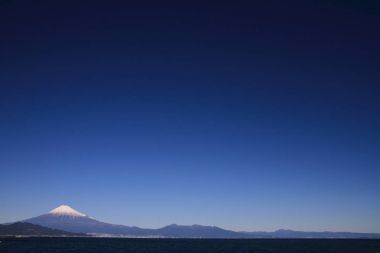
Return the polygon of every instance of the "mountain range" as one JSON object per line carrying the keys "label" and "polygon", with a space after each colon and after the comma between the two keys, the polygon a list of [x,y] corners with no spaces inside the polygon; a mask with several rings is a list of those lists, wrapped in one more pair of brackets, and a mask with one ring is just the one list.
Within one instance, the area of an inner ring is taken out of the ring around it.
{"label": "mountain range", "polygon": [[83,233],[98,236],[113,236],[136,237],[154,237],[177,238],[376,238],[380,239],[380,234],[372,233],[328,232],[310,232],[287,230],[282,229],[271,232],[239,232],[228,230],[213,226],[191,225],[187,226],[174,224],[156,229],[141,228],[133,226],[129,226],[112,224],[99,221],[85,214],[81,213],[66,205],[61,205],[48,213],[21,221],[23,222],[37,225],[52,229],[55,229],[72,233]]}

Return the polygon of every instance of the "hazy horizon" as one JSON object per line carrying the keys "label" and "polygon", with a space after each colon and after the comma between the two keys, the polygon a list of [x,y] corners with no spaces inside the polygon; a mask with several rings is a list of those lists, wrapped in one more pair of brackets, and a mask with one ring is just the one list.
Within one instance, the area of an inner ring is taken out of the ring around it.
{"label": "hazy horizon", "polygon": [[[180,225],[189,226],[193,225],[210,226],[214,226],[229,230],[235,231],[238,232],[271,232],[282,229],[287,230],[299,231],[308,232],[328,232],[326,231],[333,232],[345,232],[372,233],[380,233],[375,231],[374,232],[362,231],[345,231],[323,230],[306,230],[302,229],[282,228],[275,228],[271,230],[262,230],[258,229],[254,230],[241,230],[219,226],[215,224],[201,224],[197,223],[187,224],[182,224],[174,222],[169,224],[161,225],[154,227],[146,227],[140,226],[137,224],[132,224],[116,222],[108,221],[99,219],[96,217],[89,215],[85,212],[84,214],[93,219],[104,222],[112,224],[130,226],[134,226],[142,228],[158,229],[166,226],[175,225]],[[17,222],[22,221],[29,218],[37,217],[37,216],[50,213],[53,209],[52,210],[46,211],[45,212],[21,219],[16,220],[10,222]],[[79,211],[69,204],[68,206],[75,209],[75,211]],[[64,203],[62,203],[62,205],[67,205]],[[58,207],[61,205],[57,206]]]}
{"label": "hazy horizon", "polygon": [[42,214],[63,203],[104,222],[151,228],[156,228],[175,223],[212,225],[236,231],[270,231],[281,229],[316,231],[380,232],[380,104],[379,45],[380,9],[377,4],[357,1],[277,1],[226,3],[133,3],[117,1],[97,2],[15,1],[0,2],[0,223],[16,221]]}

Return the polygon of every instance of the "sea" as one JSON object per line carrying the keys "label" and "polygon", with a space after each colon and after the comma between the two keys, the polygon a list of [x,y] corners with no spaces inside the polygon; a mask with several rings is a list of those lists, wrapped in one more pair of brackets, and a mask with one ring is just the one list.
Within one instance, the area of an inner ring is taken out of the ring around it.
{"label": "sea", "polygon": [[161,239],[99,238],[31,238],[6,238],[0,239],[0,253],[91,253],[177,253],[380,253],[380,240],[366,239]]}

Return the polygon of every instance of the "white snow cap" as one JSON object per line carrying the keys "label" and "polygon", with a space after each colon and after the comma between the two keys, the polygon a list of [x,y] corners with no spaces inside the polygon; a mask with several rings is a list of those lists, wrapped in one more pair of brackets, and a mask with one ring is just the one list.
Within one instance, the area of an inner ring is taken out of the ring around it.
{"label": "white snow cap", "polygon": [[67,205],[60,205],[60,206],[54,209],[49,212],[51,214],[58,215],[75,216],[83,216],[81,217],[88,216],[75,210],[69,206]]}

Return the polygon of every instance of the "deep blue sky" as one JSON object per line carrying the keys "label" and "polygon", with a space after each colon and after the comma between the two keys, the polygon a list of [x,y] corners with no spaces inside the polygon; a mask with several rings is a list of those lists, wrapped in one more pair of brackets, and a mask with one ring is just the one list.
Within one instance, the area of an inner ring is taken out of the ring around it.
{"label": "deep blue sky", "polygon": [[80,1],[27,1],[7,0],[0,3],[0,222],[14,221],[38,215],[64,203],[103,221],[145,227],[159,227],[173,223],[215,225],[236,230],[271,230],[282,228],[290,229],[380,232],[380,52],[379,47],[380,7],[369,1],[278,1],[214,3],[143,3],[136,5],[113,1]]}

